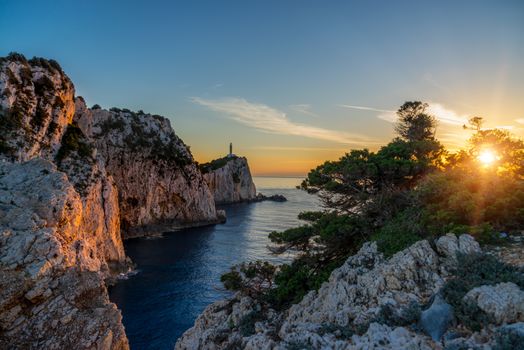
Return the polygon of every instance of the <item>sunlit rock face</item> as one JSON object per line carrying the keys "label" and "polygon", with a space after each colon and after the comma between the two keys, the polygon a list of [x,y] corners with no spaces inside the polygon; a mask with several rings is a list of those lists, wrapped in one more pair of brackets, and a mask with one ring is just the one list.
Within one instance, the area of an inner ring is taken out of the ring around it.
{"label": "sunlit rock face", "polygon": [[74,86],[56,62],[42,59],[34,59],[27,61],[22,55],[14,55],[7,58],[0,58],[0,113],[1,117],[0,132],[0,150],[3,156],[15,160],[27,160],[37,156],[48,158],[54,157],[60,147],[61,139],[67,125],[71,123],[74,113]]}
{"label": "sunlit rock face", "polygon": [[115,305],[108,300],[107,291],[103,281],[108,261],[122,259],[124,255],[119,237],[107,237],[102,241],[93,230],[93,208],[87,206],[67,176],[48,160],[34,159],[23,163],[0,162],[0,349],[85,349],[89,348],[108,349],[127,349],[128,345],[120,315]]}
{"label": "sunlit rock face", "polygon": [[79,348],[100,347],[128,348],[119,311],[109,302],[103,280],[129,267],[124,251],[120,231],[120,220],[117,189],[111,176],[107,174],[105,167],[93,144],[73,121],[75,111],[74,86],[56,62],[43,59],[27,60],[19,54],[0,59],[0,183],[0,229],[2,241],[0,245],[1,300],[0,309],[0,348]]}
{"label": "sunlit rock face", "polygon": [[213,161],[202,166],[202,170],[204,173],[204,177],[209,187],[213,194],[215,202],[218,204],[234,203],[254,200],[256,197],[256,188],[252,178],[246,157],[240,157],[232,156]]}
{"label": "sunlit rock face", "polygon": [[96,148],[108,171],[114,178],[118,188],[123,238],[157,233],[179,227],[213,223],[217,222],[217,215],[212,195],[188,148],[176,134],[171,127],[169,120],[160,116],[115,109],[107,110],[86,108],[83,100],[77,99],[76,113],[74,120],[88,137],[94,141]]}
{"label": "sunlit rock face", "polygon": [[46,159],[56,164],[59,170],[67,174],[70,182],[79,194],[83,213],[81,220],[90,239],[96,242],[96,257],[103,262],[104,273],[109,273],[109,266],[125,265],[125,256],[121,239],[118,200],[117,192],[112,177],[108,175],[92,143],[72,121],[75,111],[74,86],[56,62],[43,59],[33,59],[28,61],[21,55],[13,55],[0,59],[0,159],[17,162],[38,158]]}

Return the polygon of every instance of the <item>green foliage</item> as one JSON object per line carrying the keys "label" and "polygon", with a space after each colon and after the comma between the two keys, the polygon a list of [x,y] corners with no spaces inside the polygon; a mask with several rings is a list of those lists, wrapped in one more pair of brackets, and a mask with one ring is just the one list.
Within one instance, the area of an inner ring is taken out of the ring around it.
{"label": "green foliage", "polygon": [[228,157],[224,157],[222,158],[217,159],[210,161],[212,162],[204,163],[199,165],[200,169],[203,174],[208,173],[221,168],[225,166],[229,161],[234,159],[236,158]]}
{"label": "green foliage", "polygon": [[426,224],[428,231],[436,235],[440,235],[453,230],[467,232],[472,234],[483,243],[492,243],[497,241],[497,232],[522,228],[524,224],[524,181],[507,174],[486,173],[479,175],[472,170],[455,168],[427,176],[418,186],[416,193],[427,215]]}
{"label": "green foliage", "polygon": [[487,315],[471,302],[463,300],[464,296],[472,289],[483,285],[493,285],[504,282],[512,282],[518,285],[519,287],[524,288],[524,270],[501,262],[491,255],[477,253],[466,255],[458,255],[458,261],[457,268],[453,273],[453,278],[449,279],[443,288],[443,294],[448,303],[454,307],[456,317],[465,326],[475,331],[492,321]]}
{"label": "green foliage", "polygon": [[267,262],[258,261],[254,262],[244,263],[232,267],[229,272],[222,275],[221,277],[221,281],[226,289],[236,291],[241,291],[245,294],[255,298],[259,298],[264,295],[273,288],[273,284],[277,267]]}
{"label": "green foliage", "polygon": [[314,222],[320,219],[324,214],[323,212],[319,211],[306,211],[308,212],[303,212],[299,213],[298,218],[301,220],[312,222]]}
{"label": "green foliage", "polygon": [[398,122],[395,128],[396,132],[404,139],[410,141],[416,141],[429,140],[434,138],[436,123],[436,118],[433,116],[426,113],[426,111],[429,106],[427,103],[423,103],[419,101],[415,101],[411,102],[406,102],[401,106],[397,112],[398,118]]}
{"label": "green foliage", "polygon": [[388,221],[375,233],[371,235],[371,239],[377,242],[378,250],[383,253],[385,257],[390,257],[396,253],[405,249],[421,239],[424,239],[424,228],[420,219],[420,211],[416,211],[416,209],[411,209],[402,212],[389,221]]}
{"label": "green foliage", "polygon": [[99,104],[95,104],[90,108],[94,110],[101,109],[101,106]]}
{"label": "green foliage", "polygon": [[406,308],[399,311],[397,308],[390,304],[386,304],[381,306],[379,312],[374,321],[383,324],[393,327],[403,327],[408,326],[417,322],[420,318],[422,310],[421,306],[417,302],[412,302]]}
{"label": "green foliage", "polygon": [[61,67],[58,62],[52,59],[48,60],[40,57],[33,57],[33,58],[29,60],[29,63],[34,66],[39,66],[48,70],[52,72],[58,72],[63,73],[63,71]]}
{"label": "green foliage", "polygon": [[90,143],[88,142],[80,128],[77,125],[71,124],[67,126],[67,129],[62,137],[61,146],[56,156],[56,160],[59,165],[62,161],[72,153],[76,153],[79,157],[84,158],[92,158],[93,149]]}
{"label": "green foliage", "polygon": [[251,311],[242,318],[239,323],[238,327],[240,332],[244,337],[249,336],[255,334],[255,323],[264,320],[264,315],[262,311],[256,309]]}
{"label": "green foliage", "polygon": [[335,162],[327,162],[311,171],[302,185],[303,188],[323,191],[327,195],[322,198],[328,207],[347,210],[368,200],[385,191],[410,189],[415,186],[418,180],[441,165],[441,160],[444,154],[444,149],[438,141],[429,140],[406,141],[398,138],[381,148],[376,154],[367,150],[353,150]]}

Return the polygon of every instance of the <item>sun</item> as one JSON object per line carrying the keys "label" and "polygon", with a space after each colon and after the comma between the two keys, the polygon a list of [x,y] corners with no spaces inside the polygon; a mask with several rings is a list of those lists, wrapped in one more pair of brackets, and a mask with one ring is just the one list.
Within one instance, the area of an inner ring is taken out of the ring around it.
{"label": "sun", "polygon": [[494,152],[490,150],[484,150],[479,154],[478,159],[483,165],[488,166],[492,164],[496,160],[496,156]]}

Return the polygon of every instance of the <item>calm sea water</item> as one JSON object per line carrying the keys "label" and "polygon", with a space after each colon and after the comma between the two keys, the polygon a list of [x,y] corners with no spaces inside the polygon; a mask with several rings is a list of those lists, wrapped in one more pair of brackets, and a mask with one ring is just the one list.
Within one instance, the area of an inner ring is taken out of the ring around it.
{"label": "calm sea water", "polygon": [[294,188],[302,180],[298,178],[280,178],[254,177],[258,191],[267,195],[283,194],[289,201],[281,203],[269,201],[258,203],[229,205],[225,207],[228,219],[226,224],[166,233],[163,237],[150,239],[142,238],[125,242],[126,252],[137,265],[138,273],[110,288],[110,298],[122,311],[124,324],[132,350],[151,349],[172,349],[183,332],[192,326],[196,318],[206,306],[215,301],[227,297],[229,293],[223,290],[220,281],[220,275],[228,270],[231,265],[246,261],[261,259],[279,263],[290,257],[271,255],[267,249],[269,231],[282,230],[302,224],[297,218],[298,212],[318,209],[319,205],[316,197]]}

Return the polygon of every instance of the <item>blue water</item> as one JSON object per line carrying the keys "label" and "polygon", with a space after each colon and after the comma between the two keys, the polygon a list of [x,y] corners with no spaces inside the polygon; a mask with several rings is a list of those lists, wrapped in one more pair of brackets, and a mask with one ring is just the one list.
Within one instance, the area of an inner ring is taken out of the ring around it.
{"label": "blue water", "polygon": [[183,332],[192,326],[196,318],[206,306],[215,301],[227,297],[229,293],[223,290],[220,281],[220,275],[228,270],[231,265],[245,261],[250,261],[259,259],[272,261],[276,263],[282,262],[291,257],[271,255],[266,248],[269,242],[267,236],[269,232],[293,227],[302,223],[297,218],[298,212],[318,209],[317,198],[293,187],[299,183],[301,179],[277,178],[254,178],[258,191],[268,195],[279,193],[287,197],[287,202],[265,202],[224,206],[228,219],[225,224],[200,228],[189,229],[166,234],[160,238],[148,239],[144,238],[136,239],[125,242],[126,252],[137,265],[138,273],[110,288],[110,299],[118,305],[123,315],[123,321],[132,350],[151,349],[172,349]]}

